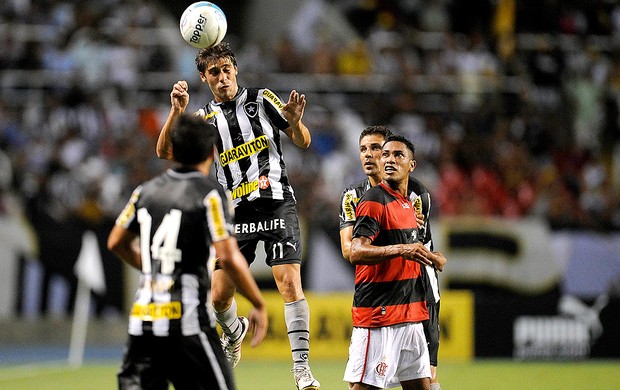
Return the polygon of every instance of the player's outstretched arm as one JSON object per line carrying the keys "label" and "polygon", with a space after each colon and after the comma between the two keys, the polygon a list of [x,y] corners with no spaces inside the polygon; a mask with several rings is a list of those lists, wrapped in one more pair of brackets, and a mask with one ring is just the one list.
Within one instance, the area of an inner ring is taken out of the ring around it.
{"label": "player's outstretched arm", "polygon": [[247,262],[240,251],[235,238],[229,238],[215,243],[214,244],[216,255],[219,259],[219,263],[234,283],[242,295],[247,298],[254,307],[248,316],[250,323],[250,329],[253,333],[252,346],[257,346],[264,338],[267,332],[268,324],[267,312],[264,300],[260,291],[248,267]]}
{"label": "player's outstretched arm", "polygon": [[171,106],[170,112],[160,132],[157,143],[156,152],[158,157],[164,159],[173,160],[173,154],[171,140],[170,136],[173,124],[177,117],[184,113],[189,101],[188,85],[186,81],[182,80],[175,83],[170,94]]}
{"label": "player's outstretched arm", "polygon": [[282,109],[282,114],[290,126],[285,130],[284,130],[287,135],[293,142],[297,146],[301,148],[308,148],[311,142],[311,136],[307,127],[303,124],[302,119],[306,104],[305,95],[297,93],[294,89],[289,96],[289,100]]}

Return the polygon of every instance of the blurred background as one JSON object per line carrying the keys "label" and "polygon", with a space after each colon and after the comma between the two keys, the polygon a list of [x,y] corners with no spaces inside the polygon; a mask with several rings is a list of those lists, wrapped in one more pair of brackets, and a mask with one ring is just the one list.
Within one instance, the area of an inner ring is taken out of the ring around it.
{"label": "blurred background", "polygon": [[[285,99],[293,88],[308,96],[304,120],[314,137],[310,149],[300,150],[285,140],[285,157],[296,194],[304,237],[303,279],[311,300],[316,351],[336,340],[346,359],[354,269],[340,256],[338,224],[339,197],[343,188],[362,179],[357,147],[359,132],[368,125],[384,124],[414,141],[418,166],[414,175],[428,187],[432,197],[431,222],[435,247],[450,260],[440,278],[442,293],[442,358],[511,357],[517,359],[577,359],[620,356],[620,100],[620,6],[614,0],[307,0],[215,1],[228,16],[227,40],[238,58],[240,85],[271,88]],[[201,86],[194,63],[195,50],[181,40],[177,20],[190,1],[102,0],[2,0],[0,8],[0,358],[4,362],[42,359],[66,352],[78,285],[74,270],[87,231],[96,235],[107,288],[94,293],[88,344],[99,347],[93,354],[119,359],[126,332],[126,319],[137,276],[104,248],[108,232],[135,186],[171,166],[154,155],[157,135],[169,110],[169,93],[176,80],[186,79],[190,86],[190,112],[212,99],[207,86]],[[252,268],[263,289],[274,288],[269,271],[259,259]],[[274,345],[287,338],[277,328],[269,334]],[[288,355],[286,343],[273,354]]]}

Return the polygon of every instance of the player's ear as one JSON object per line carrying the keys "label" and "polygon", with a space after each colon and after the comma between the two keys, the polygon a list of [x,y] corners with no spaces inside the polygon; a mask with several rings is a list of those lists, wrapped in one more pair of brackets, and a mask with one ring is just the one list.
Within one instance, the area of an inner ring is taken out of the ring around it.
{"label": "player's ear", "polygon": [[417,165],[417,161],[412,159],[410,163],[410,168],[409,172],[413,172]]}
{"label": "player's ear", "polygon": [[207,83],[207,79],[204,73],[205,72],[199,72],[199,74],[200,78],[203,83]]}

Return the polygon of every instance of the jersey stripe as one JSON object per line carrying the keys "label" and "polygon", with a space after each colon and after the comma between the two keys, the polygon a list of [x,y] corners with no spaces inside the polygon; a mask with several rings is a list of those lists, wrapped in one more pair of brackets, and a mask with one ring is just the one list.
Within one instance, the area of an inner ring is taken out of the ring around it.
{"label": "jersey stripe", "polygon": [[420,274],[420,268],[415,261],[406,260],[399,256],[376,265],[358,265],[359,269],[356,273],[356,286],[369,282],[382,282],[397,281],[410,278],[417,278]]}
{"label": "jersey stripe", "polygon": [[288,196],[294,198],[287,175],[281,148],[280,131],[290,127],[281,114],[282,103],[275,93],[266,89],[240,87],[239,93],[233,100],[222,103],[211,102],[197,112],[212,121],[218,129],[219,137],[217,148],[220,158],[216,159],[216,175],[221,185],[231,191],[234,206],[259,198],[282,200]]}
{"label": "jersey stripe", "polygon": [[415,318],[428,319],[428,313],[425,301],[413,302],[403,305],[386,306],[376,307],[353,307],[352,311],[353,323],[355,327],[363,327],[374,328],[393,325],[410,322],[417,322],[421,321],[412,321],[411,318]]}
{"label": "jersey stripe", "polygon": [[[339,224],[340,230],[345,228],[354,226],[357,220],[355,213],[361,197],[371,187],[368,178],[345,189],[341,195],[340,202]],[[421,182],[411,176],[408,185],[409,199],[414,205],[417,198],[421,200],[422,213],[424,217],[423,234],[421,238],[424,244],[429,250],[434,251],[434,246],[432,238],[432,232],[430,219],[431,202],[431,198],[430,194],[426,188]],[[429,282],[429,287],[427,290],[427,302],[431,303],[439,301],[440,297],[438,285],[438,280],[437,271],[432,266],[425,266]]]}
{"label": "jersey stripe", "polygon": [[[356,265],[356,283],[352,313],[354,327],[378,327],[410,322],[417,322],[429,319],[426,307],[424,278],[419,263],[405,260],[400,255],[373,265]],[[370,238],[373,246],[382,246],[413,243],[414,239],[411,233],[417,226],[411,202],[384,185],[380,184],[365,192],[357,207],[356,214],[358,218],[353,233],[353,238],[363,236]]]}
{"label": "jersey stripe", "polygon": [[419,302],[425,298],[414,295],[414,285],[418,282],[416,278],[409,278],[400,280],[388,280],[384,282],[379,281],[359,283],[356,286],[360,293],[356,298],[354,303],[355,307],[378,307],[384,305],[401,305],[413,302]]}

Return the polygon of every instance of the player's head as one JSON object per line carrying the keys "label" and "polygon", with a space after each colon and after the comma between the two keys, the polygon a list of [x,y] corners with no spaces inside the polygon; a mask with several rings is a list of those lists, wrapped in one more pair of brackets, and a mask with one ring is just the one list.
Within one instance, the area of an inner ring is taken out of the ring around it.
{"label": "player's head", "polygon": [[414,159],[415,148],[412,142],[402,136],[393,134],[387,137],[382,148],[381,163],[383,174],[383,179],[389,183],[394,182],[400,182],[404,180],[408,180],[409,174],[416,168],[416,162]]}
{"label": "player's head", "polygon": [[171,136],[172,148],[175,160],[183,165],[195,165],[201,163],[206,160],[212,155],[215,143],[217,139],[217,130],[213,125],[208,123],[202,117],[187,114],[183,114],[175,121]]}
{"label": "player's head", "polygon": [[381,169],[379,163],[381,156],[382,146],[386,138],[392,134],[390,130],[386,126],[380,125],[366,127],[361,133],[359,139],[359,144],[360,160],[364,173],[371,180],[373,185],[378,183],[381,179]]}
{"label": "player's head", "polygon": [[212,47],[202,49],[197,53],[195,61],[201,80],[208,84],[217,102],[222,102],[232,100],[238,91],[237,78],[236,78],[238,71],[236,58],[227,42],[222,42]]}
{"label": "player's head", "polygon": [[390,129],[383,125],[373,125],[365,128],[361,133],[359,137],[359,143],[361,144],[363,138],[370,135],[375,135],[379,136],[383,138],[383,140],[387,139],[388,136],[392,135],[392,131]]}

